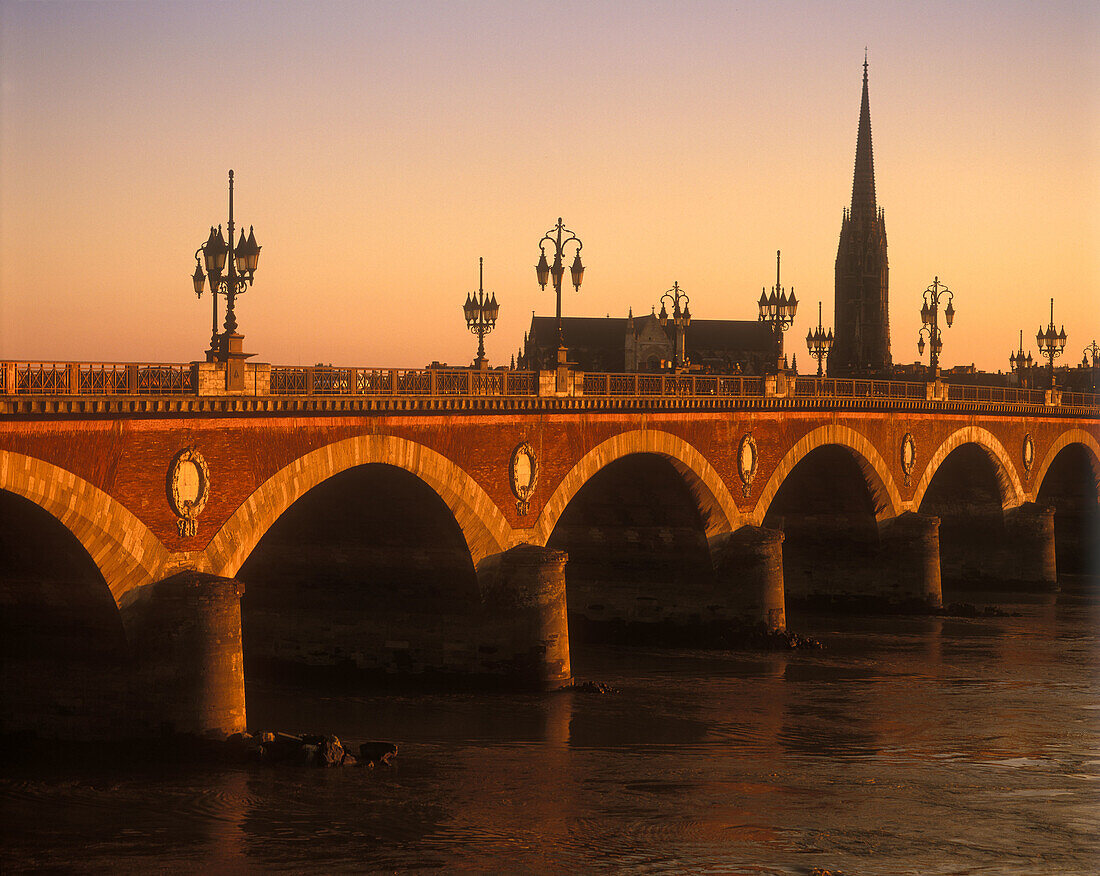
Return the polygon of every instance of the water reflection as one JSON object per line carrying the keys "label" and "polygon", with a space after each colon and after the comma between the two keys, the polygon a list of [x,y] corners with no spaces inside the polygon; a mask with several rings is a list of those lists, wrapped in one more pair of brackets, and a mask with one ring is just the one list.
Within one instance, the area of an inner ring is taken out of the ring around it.
{"label": "water reflection", "polygon": [[397,739],[402,749],[393,769],[135,769],[126,765],[54,770],[11,767],[0,781],[0,870],[19,867],[239,871],[274,869],[309,871],[418,869],[555,872],[728,870],[743,861],[747,872],[805,873],[813,866],[856,873],[1012,872],[1090,873],[1100,851],[1094,820],[1100,780],[1100,609],[1094,596],[1062,592],[1054,599],[996,600],[1021,616],[977,618],[799,618],[799,627],[825,641],[825,650],[761,654],[592,648],[583,655],[587,678],[613,685],[617,694],[567,692],[550,695],[350,693],[249,682],[249,708],[256,726],[335,732],[352,747],[369,739]]}

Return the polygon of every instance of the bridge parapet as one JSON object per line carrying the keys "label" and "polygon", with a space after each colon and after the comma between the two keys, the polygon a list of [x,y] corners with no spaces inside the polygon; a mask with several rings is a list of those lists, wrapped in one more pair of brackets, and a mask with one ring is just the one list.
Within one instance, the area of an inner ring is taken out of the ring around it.
{"label": "bridge parapet", "polygon": [[953,384],[814,377],[767,378],[758,376],[571,372],[573,381],[567,392],[559,391],[554,372],[462,369],[392,369],[252,364],[244,393],[226,393],[215,363],[120,363],[11,361],[0,363],[0,414],[53,414],[255,412],[329,413],[334,412],[488,410],[742,410],[765,409],[818,410],[886,410],[1036,414],[1079,417],[1100,415],[1100,394]]}

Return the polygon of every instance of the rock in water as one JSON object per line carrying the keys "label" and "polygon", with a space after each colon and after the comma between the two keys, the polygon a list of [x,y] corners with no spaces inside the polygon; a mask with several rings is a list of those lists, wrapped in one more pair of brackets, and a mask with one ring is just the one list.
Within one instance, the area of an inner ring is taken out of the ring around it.
{"label": "rock in water", "polygon": [[345,751],[338,737],[334,736],[325,736],[317,748],[317,755],[316,764],[323,767],[340,766],[344,759]]}
{"label": "rock in water", "polygon": [[390,765],[392,758],[396,757],[398,749],[397,744],[384,742],[365,742],[360,745],[360,760],[369,765],[373,766],[379,764]]}

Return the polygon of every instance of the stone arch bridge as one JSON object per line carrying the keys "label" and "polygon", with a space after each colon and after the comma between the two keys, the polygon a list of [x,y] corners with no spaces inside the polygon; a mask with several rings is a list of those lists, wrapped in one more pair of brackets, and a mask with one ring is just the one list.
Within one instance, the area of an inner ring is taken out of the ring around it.
{"label": "stone arch bridge", "polygon": [[[25,546],[71,536],[87,556],[118,617],[126,650],[142,665],[123,698],[142,686],[140,721],[191,730],[232,731],[245,723],[239,582],[267,606],[244,640],[266,644],[272,658],[349,661],[370,668],[497,673],[554,687],[570,679],[568,613],[575,623],[696,622],[741,619],[783,628],[787,601],[821,592],[854,592],[938,604],[957,582],[984,571],[1028,586],[1054,583],[1057,563],[1092,563],[1100,465],[1100,399],[1081,394],[865,381],[571,374],[566,383],[519,372],[428,372],[260,368],[249,395],[204,395],[194,366],[97,366],[6,364],[0,374],[0,486],[7,530]],[[350,530],[338,616],[302,621],[310,607],[284,611],[264,586],[303,556],[323,565],[333,551],[313,549],[359,514],[371,522]],[[368,619],[350,608],[368,566],[384,591]],[[7,569],[6,599],[26,602],[36,575]],[[49,535],[20,528],[35,506],[64,528]],[[404,592],[417,611],[387,626],[377,618],[399,604]],[[437,583],[423,587],[393,566],[410,563]],[[361,547],[368,531],[390,533],[368,550]],[[26,706],[37,721],[57,703]],[[421,532],[425,515],[438,522],[438,534]]]}

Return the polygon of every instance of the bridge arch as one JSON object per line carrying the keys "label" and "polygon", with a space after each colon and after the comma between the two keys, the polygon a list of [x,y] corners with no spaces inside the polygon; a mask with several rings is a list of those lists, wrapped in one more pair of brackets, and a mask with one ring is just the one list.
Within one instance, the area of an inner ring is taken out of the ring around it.
{"label": "bridge arch", "polygon": [[975,444],[989,456],[996,473],[1003,511],[1014,508],[1026,501],[1026,495],[1011,457],[997,438],[990,432],[982,427],[970,425],[957,430],[949,435],[932,454],[916,487],[912,502],[913,510],[919,508],[936,472],[951,453],[963,444]]}
{"label": "bridge arch", "polygon": [[852,453],[870,491],[875,508],[875,517],[880,521],[896,516],[902,509],[902,501],[895,482],[884,459],[867,437],[851,428],[834,424],[812,430],[795,444],[782,459],[767,482],[751,515],[751,522],[755,525],[761,525],[766,514],[781,485],[798,463],[815,449],[829,445],[840,446]]}
{"label": "bridge arch", "polygon": [[1060,452],[1065,448],[1073,444],[1079,444],[1085,447],[1096,479],[1100,482],[1100,443],[1095,436],[1080,428],[1071,428],[1060,435],[1052,444],[1041,463],[1036,469],[1033,482],[1036,497],[1050,467]]}
{"label": "bridge arch", "polygon": [[39,459],[0,449],[0,488],[25,498],[47,511],[77,538],[99,570],[119,607],[143,586],[160,579],[170,554],[156,536],[124,506],[103,491],[69,471]]}
{"label": "bridge arch", "polygon": [[476,481],[455,463],[428,447],[399,437],[382,435],[363,435],[328,444],[299,458],[269,478],[243,503],[212,539],[205,552],[214,573],[226,576],[234,575],[276,519],[298,499],[315,486],[344,471],[362,465],[379,463],[393,466],[411,473],[431,487],[452,512],[463,534],[475,566],[485,557],[506,549],[511,543],[511,528],[494,502]]}
{"label": "bridge arch", "polygon": [[565,509],[580,490],[596,473],[617,460],[632,454],[653,454],[667,459],[684,479],[702,518],[708,537],[734,529],[741,525],[741,514],[732,496],[719,474],[693,445],[671,433],[650,429],[641,429],[621,433],[606,440],[591,450],[573,466],[546,502],[532,531],[534,542],[546,545]]}

